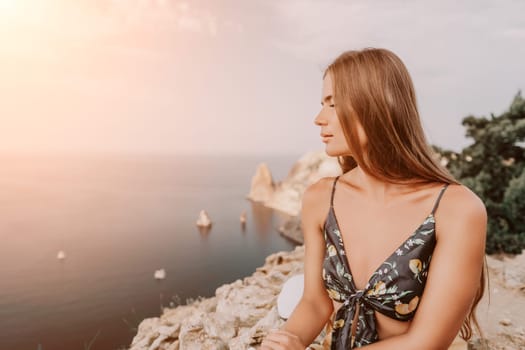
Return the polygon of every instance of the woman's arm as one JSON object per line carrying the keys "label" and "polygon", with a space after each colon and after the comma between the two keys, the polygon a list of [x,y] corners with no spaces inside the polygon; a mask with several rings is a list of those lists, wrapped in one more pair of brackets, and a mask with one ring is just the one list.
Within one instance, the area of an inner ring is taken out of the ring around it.
{"label": "woman's arm", "polygon": [[[322,216],[328,209],[329,198],[325,199],[329,186],[329,178],[323,178],[308,187],[303,195],[301,213],[301,228],[303,233],[305,250],[304,263],[304,283],[303,294],[298,304],[285,323],[280,329],[298,336],[304,348],[315,340],[326,324],[333,310],[333,304],[327,293],[322,280],[322,267],[324,256],[325,246],[322,228]],[[266,337],[271,341],[278,341],[278,338],[271,334]],[[274,349],[263,341],[264,348]]]}
{"label": "woman's arm", "polygon": [[437,243],[431,261],[427,282],[420,303],[407,333],[389,338],[364,347],[367,350],[415,349],[436,350],[446,350],[453,341],[469,311],[479,285],[485,251],[487,217],[486,208],[480,199],[465,186],[450,185],[436,214],[436,231]]}

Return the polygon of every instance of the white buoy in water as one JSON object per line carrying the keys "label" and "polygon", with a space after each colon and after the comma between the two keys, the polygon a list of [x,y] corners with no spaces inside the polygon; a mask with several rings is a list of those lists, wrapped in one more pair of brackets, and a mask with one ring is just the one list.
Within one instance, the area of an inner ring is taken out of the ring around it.
{"label": "white buoy in water", "polygon": [[284,283],[282,288],[278,296],[277,301],[277,308],[279,316],[287,320],[299,302],[303,292],[304,278],[304,274],[298,274],[291,277]]}
{"label": "white buoy in water", "polygon": [[62,260],[66,258],[66,255],[64,251],[60,250],[57,254],[57,259]]}
{"label": "white buoy in water", "polygon": [[166,277],[166,273],[164,269],[159,269],[154,272],[154,278],[157,279],[164,279]]}

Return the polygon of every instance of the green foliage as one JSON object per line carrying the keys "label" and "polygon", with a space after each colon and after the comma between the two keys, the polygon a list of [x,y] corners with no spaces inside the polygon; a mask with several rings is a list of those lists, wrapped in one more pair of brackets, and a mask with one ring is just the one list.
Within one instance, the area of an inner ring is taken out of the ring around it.
{"label": "green foliage", "polygon": [[511,179],[504,195],[503,203],[503,207],[506,213],[508,213],[508,217],[512,218],[511,225],[511,231],[525,233],[525,169],[523,169],[520,176],[515,178]]}
{"label": "green foliage", "polygon": [[466,136],[472,138],[474,142],[459,153],[432,146],[441,156],[441,161],[455,177],[479,196],[486,205],[488,216],[488,231],[486,252],[490,254],[498,252],[520,253],[525,247],[525,101],[519,91],[508,110],[500,116],[493,115],[489,118],[469,116],[462,120],[462,124],[466,129]]}

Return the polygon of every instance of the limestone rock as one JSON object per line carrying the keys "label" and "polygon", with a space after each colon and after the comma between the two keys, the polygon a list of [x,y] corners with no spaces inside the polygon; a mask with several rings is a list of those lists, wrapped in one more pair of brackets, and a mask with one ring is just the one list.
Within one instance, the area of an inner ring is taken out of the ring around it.
{"label": "limestone rock", "polygon": [[512,323],[510,319],[506,318],[499,320],[499,323],[504,326],[508,326],[512,325]]}
{"label": "limestone rock", "polygon": [[196,225],[199,227],[210,227],[212,223],[206,211],[205,210],[201,210],[199,213],[199,216],[196,222]]}
{"label": "limestone rock", "polygon": [[525,291],[525,250],[523,250],[521,254],[512,256],[507,255],[495,256],[488,256],[487,259],[492,272],[502,278],[506,287],[519,290]]}
{"label": "limestone rock", "polygon": [[[284,323],[284,319],[278,315],[276,301],[284,283],[292,276],[303,273],[304,251],[304,246],[297,246],[292,252],[279,252],[268,256],[263,266],[259,267],[252,275],[221,286],[216,289],[214,298],[200,298],[186,305],[181,305],[173,309],[165,308],[161,317],[145,319],[139,326],[137,335],[133,339],[130,349],[139,350],[232,349],[244,350],[251,346],[257,348],[269,329],[279,327]],[[324,333],[320,333],[317,343],[321,344]]]}
{"label": "limestone rock", "polygon": [[[278,314],[277,299],[285,284],[293,276],[304,273],[304,245],[299,245],[293,251],[273,253],[266,258],[263,266],[258,267],[252,275],[218,287],[213,298],[199,298],[186,305],[181,305],[175,308],[164,308],[162,316],[146,319],[139,325],[137,334],[133,339],[130,349],[137,350],[234,349],[232,350],[258,349],[262,341],[270,329],[281,327],[286,320]],[[486,302],[482,301],[478,315],[484,330],[488,336],[489,349],[519,349],[525,347],[525,329],[512,325],[522,325],[525,319],[523,310],[525,297],[519,289],[505,287],[504,278],[505,260],[517,263],[524,257],[518,256],[501,260],[488,256],[487,260],[491,274],[491,285],[497,284],[499,293],[492,296],[490,312],[484,311]],[[310,346],[315,349],[322,349],[324,340],[328,339],[325,327]],[[457,337],[449,349],[467,349],[467,343]],[[468,342],[468,349],[481,349],[479,339],[474,338]],[[507,325],[502,328],[500,320]],[[487,322],[494,322],[497,328]],[[505,319],[512,320],[509,324]]]}
{"label": "limestone rock", "polygon": [[289,239],[299,244],[304,244],[304,239],[301,227],[301,220],[300,216],[293,216],[288,219],[278,228],[278,232]]}
{"label": "limestone rock", "polygon": [[158,269],[160,270],[155,270],[154,274],[154,278],[160,280],[165,279],[166,275],[166,273],[165,269]]}
{"label": "limestone rock", "polygon": [[257,168],[248,197],[250,199],[263,202],[264,205],[294,216],[298,215],[301,207],[301,199],[304,192],[307,187],[321,178],[331,176],[340,175],[341,171],[336,157],[329,157],[323,149],[323,151],[311,152],[305,154],[293,165],[286,178],[282,181],[274,184],[271,180],[270,172],[265,163]]}
{"label": "limestone rock", "polygon": [[266,163],[262,163],[257,166],[256,172],[252,179],[250,192],[248,198],[254,201],[265,202],[269,200],[273,196],[274,192],[274,184],[270,170]]}

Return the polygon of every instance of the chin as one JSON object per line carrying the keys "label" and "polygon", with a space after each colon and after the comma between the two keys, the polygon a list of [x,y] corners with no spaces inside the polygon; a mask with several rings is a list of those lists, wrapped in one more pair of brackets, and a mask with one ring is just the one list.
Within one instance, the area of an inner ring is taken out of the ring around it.
{"label": "chin", "polygon": [[339,152],[331,150],[328,147],[326,150],[325,148],[325,152],[328,156],[333,157],[335,157],[343,155],[342,152]]}
{"label": "chin", "polygon": [[332,157],[345,156],[351,156],[350,152],[347,150],[334,150],[329,148],[331,147],[327,147],[325,148],[325,152],[328,156]]}

